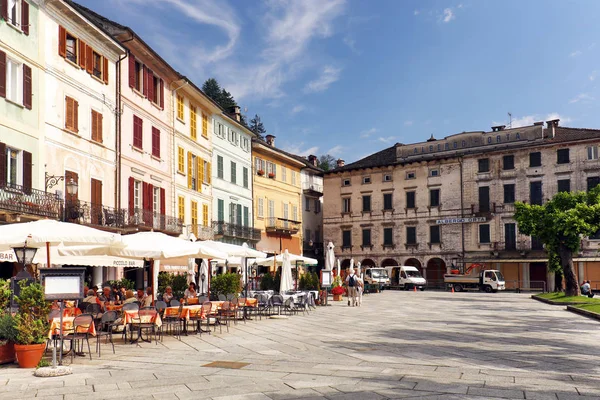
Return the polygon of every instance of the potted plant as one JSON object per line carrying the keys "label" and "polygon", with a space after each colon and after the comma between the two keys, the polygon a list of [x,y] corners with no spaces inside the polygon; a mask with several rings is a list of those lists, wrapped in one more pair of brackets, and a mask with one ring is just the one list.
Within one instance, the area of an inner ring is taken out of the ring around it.
{"label": "potted plant", "polygon": [[27,285],[26,281],[19,282],[21,287],[19,296],[14,298],[18,305],[18,312],[15,318],[16,334],[15,351],[20,368],[35,368],[39,363],[43,355],[48,334],[49,326],[47,319],[51,306],[45,299],[43,287],[38,283],[34,283]]}
{"label": "potted plant", "polygon": [[345,292],[345,290],[342,285],[342,281],[340,276],[336,276],[333,281],[331,293],[333,294],[333,300],[336,301],[340,301],[342,300],[342,296]]}
{"label": "potted plant", "polygon": [[16,334],[15,321],[8,308],[9,306],[11,290],[10,289],[10,282],[7,280],[0,279],[0,364],[9,363],[15,361],[15,356],[14,343],[16,339]]}
{"label": "potted plant", "polygon": [[263,176],[265,173],[265,171],[261,169],[257,171],[257,173],[259,176]]}
{"label": "potted plant", "polygon": [[271,173],[268,174],[268,177],[272,179],[276,178],[275,177],[275,174],[271,172]]}

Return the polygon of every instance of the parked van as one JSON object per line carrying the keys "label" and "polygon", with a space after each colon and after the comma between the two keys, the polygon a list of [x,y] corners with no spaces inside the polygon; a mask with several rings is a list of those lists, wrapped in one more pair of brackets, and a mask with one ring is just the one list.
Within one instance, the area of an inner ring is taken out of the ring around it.
{"label": "parked van", "polygon": [[389,278],[387,270],[385,268],[377,267],[370,268],[366,268],[364,272],[364,284],[377,285],[381,288],[389,286]]}
{"label": "parked van", "polygon": [[413,266],[388,266],[386,269],[390,278],[390,288],[397,288],[407,290],[411,290],[415,287],[422,291],[425,290],[426,284],[426,280],[422,276],[417,268]]}

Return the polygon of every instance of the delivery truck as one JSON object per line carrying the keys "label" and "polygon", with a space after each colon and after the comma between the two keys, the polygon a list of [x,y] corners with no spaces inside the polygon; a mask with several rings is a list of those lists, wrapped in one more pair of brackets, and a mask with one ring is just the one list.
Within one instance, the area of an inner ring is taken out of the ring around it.
{"label": "delivery truck", "polygon": [[364,274],[364,283],[373,286],[379,287],[379,289],[383,289],[385,287],[389,286],[389,278],[387,270],[385,268],[377,267],[371,267],[365,269]]}
{"label": "delivery truck", "polygon": [[388,266],[386,268],[390,282],[389,287],[393,289],[397,289],[412,290],[416,288],[422,291],[425,290],[426,282],[417,268],[413,266]]}
{"label": "delivery truck", "polygon": [[453,273],[444,275],[444,281],[448,289],[454,289],[455,292],[460,292],[464,290],[479,290],[484,291],[487,293],[496,292],[500,290],[505,290],[505,280],[501,272],[497,270],[484,270],[476,274],[471,274],[467,275],[463,274],[457,274]]}

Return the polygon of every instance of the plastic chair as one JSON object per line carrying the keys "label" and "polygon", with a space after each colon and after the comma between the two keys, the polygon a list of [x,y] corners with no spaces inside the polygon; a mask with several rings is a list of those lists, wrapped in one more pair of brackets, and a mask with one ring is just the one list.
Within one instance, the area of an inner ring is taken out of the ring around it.
{"label": "plastic chair", "polygon": [[218,300],[221,301],[227,301],[227,299],[225,295],[223,294],[218,294]]}
{"label": "plastic chair", "polygon": [[176,300],[177,299],[172,299],[170,302],[170,306],[172,307],[176,307],[181,305],[180,301]]}
{"label": "plastic chair", "polygon": [[100,338],[105,336],[110,341],[113,350],[113,354],[115,354],[115,350],[112,333],[114,327],[118,325],[114,323],[118,320],[118,315],[116,311],[106,311],[102,316],[99,325],[99,329],[96,334],[97,339],[96,348],[99,357],[101,357],[101,353]]}
{"label": "plastic chair", "polygon": [[91,351],[89,343],[89,331],[90,327],[94,322],[93,316],[90,314],[82,314],[74,318],[73,325],[73,331],[65,336],[63,333],[63,341],[71,341],[71,362],[73,362],[76,347],[77,348],[77,343],[81,342],[82,348],[83,351],[83,341],[85,340],[87,343],[90,360],[92,359],[91,355]]}

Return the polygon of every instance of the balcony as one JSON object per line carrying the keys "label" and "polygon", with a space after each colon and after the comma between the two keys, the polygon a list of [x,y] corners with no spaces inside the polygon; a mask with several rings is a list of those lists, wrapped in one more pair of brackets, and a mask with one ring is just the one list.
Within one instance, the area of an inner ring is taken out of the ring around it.
{"label": "balcony", "polygon": [[233,238],[256,242],[260,241],[261,237],[261,231],[257,229],[251,227],[228,223],[220,221],[213,221],[212,226],[212,231],[216,239],[224,237]]}
{"label": "balcony", "polygon": [[213,230],[210,226],[206,226],[198,224],[196,225],[186,225],[186,229],[188,233],[192,233],[198,240],[213,240],[214,238]]}
{"label": "balcony", "polygon": [[160,231],[169,234],[181,234],[183,230],[183,225],[179,219],[150,211],[137,208],[133,209],[119,209],[78,200],[76,201],[66,201],[62,217],[64,221],[117,231],[125,233],[128,231],[149,230]]}
{"label": "balcony", "polygon": [[323,195],[323,187],[322,185],[310,182],[305,182],[302,184],[303,192],[306,194],[312,196],[319,197]]}
{"label": "balcony", "polygon": [[266,218],[265,222],[266,232],[278,235],[292,235],[297,233],[300,229],[300,223],[296,221],[288,220],[290,219],[279,218],[269,217],[271,218]]}
{"label": "balcony", "polygon": [[0,214],[7,216],[7,221],[20,220],[21,216],[30,217],[29,219],[47,218],[58,219],[60,214],[62,201],[56,195],[47,193],[36,189],[26,188],[19,185],[6,185],[0,188]]}
{"label": "balcony", "polygon": [[489,203],[471,204],[471,214],[478,217],[489,217],[497,212],[496,208],[496,204],[495,202],[493,203]]}

